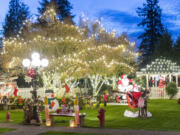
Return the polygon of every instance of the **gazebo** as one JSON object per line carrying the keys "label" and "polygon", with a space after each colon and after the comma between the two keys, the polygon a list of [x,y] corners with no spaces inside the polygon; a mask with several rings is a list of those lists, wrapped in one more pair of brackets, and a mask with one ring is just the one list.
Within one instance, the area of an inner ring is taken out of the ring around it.
{"label": "gazebo", "polygon": [[[158,87],[158,80],[157,82],[158,78],[160,81],[160,77],[165,79],[163,80],[165,81],[172,82],[172,81],[176,82],[177,86],[179,86],[178,83],[178,77],[180,74],[180,66],[176,63],[166,58],[162,57],[158,58],[153,61],[149,64],[145,66],[145,68],[140,69],[140,71],[136,73],[138,77],[139,76],[146,76],[146,86],[147,88],[152,87]],[[151,85],[153,81],[153,86],[150,86],[150,83]]]}

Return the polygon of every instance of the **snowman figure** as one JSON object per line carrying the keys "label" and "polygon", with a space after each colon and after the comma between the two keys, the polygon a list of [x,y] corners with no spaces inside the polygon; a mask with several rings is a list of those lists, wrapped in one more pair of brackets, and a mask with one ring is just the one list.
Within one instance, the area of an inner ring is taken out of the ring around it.
{"label": "snowman figure", "polygon": [[52,90],[46,90],[45,93],[45,97],[47,97],[48,101],[49,110],[50,112],[55,111],[59,108],[59,104],[56,98],[55,99],[54,91]]}

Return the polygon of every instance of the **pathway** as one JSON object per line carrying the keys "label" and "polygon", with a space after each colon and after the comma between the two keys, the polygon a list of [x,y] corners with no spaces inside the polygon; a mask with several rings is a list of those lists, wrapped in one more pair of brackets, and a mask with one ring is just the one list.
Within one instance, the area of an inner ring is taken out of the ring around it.
{"label": "pathway", "polygon": [[58,126],[51,127],[39,126],[25,125],[21,125],[6,123],[0,123],[0,127],[3,128],[12,128],[16,129],[16,130],[2,134],[3,135],[40,135],[38,134],[43,133],[49,131],[69,132],[86,133],[98,134],[119,135],[180,135],[180,132],[159,131],[154,131],[136,130],[130,130],[114,129],[110,129],[104,128],[106,129],[94,128],[74,128]]}

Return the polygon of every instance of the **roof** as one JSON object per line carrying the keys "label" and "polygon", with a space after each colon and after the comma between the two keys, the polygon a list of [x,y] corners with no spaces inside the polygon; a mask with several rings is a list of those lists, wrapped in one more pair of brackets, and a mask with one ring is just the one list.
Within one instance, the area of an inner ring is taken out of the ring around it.
{"label": "roof", "polygon": [[145,66],[146,67],[139,70],[141,71],[136,73],[138,74],[172,74],[180,72],[180,67],[177,63],[165,58],[161,57],[159,58],[158,58],[153,61],[149,64]]}

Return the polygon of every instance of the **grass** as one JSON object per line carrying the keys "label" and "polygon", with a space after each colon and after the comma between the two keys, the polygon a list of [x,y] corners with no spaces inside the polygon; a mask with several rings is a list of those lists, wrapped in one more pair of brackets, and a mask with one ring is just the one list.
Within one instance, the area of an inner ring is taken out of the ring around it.
{"label": "grass", "polygon": [[48,132],[40,134],[41,135],[101,135],[99,134],[86,134],[88,133],[85,134],[77,133],[63,132],[55,132],[49,131],[51,132]]}
{"label": "grass", "polygon": [[[148,110],[152,113],[152,117],[150,118],[145,119],[135,118],[128,118],[123,116],[125,110],[130,108],[127,106],[108,106],[105,108],[106,112],[105,121],[106,128],[110,128],[129,129],[135,129],[156,130],[168,130],[170,131],[175,130],[179,130],[180,132],[180,105],[177,104],[177,100],[150,100],[148,104]],[[99,126],[99,122],[97,117],[98,113],[98,109],[86,109],[81,111],[82,112],[86,112],[85,122],[85,126],[88,127],[93,127],[98,128]],[[23,120],[23,111],[21,110],[12,110],[11,113],[11,118],[13,121],[13,123],[21,123]],[[56,125],[60,125],[67,126],[69,125],[69,120],[73,118],[57,117],[55,119]],[[0,122],[6,122],[6,111],[0,111]],[[44,114],[43,112],[42,117],[44,120]]]}
{"label": "grass", "polygon": [[0,128],[0,134],[11,131],[15,130],[14,129],[8,128]]}

